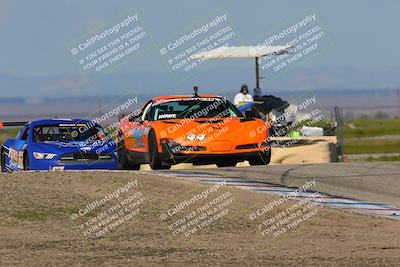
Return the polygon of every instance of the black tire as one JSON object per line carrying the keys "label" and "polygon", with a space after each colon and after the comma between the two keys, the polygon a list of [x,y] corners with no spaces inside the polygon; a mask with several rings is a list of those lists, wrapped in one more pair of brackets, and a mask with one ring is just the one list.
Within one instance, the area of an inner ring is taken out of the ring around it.
{"label": "black tire", "polygon": [[0,154],[0,159],[1,165],[0,163],[1,167],[1,172],[6,172],[5,161],[5,155],[4,150],[2,147]]}
{"label": "black tire", "polygon": [[23,161],[23,169],[24,171],[28,171],[30,170],[29,165],[29,156],[27,151],[24,152]]}
{"label": "black tire", "polygon": [[254,165],[268,165],[270,163],[271,157],[271,151],[269,148],[269,150],[263,153],[261,153],[257,156],[253,158],[249,159],[249,164],[253,166]]}
{"label": "black tire", "polygon": [[118,168],[121,170],[139,170],[140,168],[140,164],[136,164],[130,161],[124,144],[123,138],[122,136],[118,136],[119,140],[117,150],[118,164]]}
{"label": "black tire", "polygon": [[233,160],[223,160],[219,161],[216,163],[217,167],[235,167],[237,163],[237,161]]}
{"label": "black tire", "polygon": [[162,162],[162,161],[158,152],[158,146],[156,137],[154,131],[150,131],[149,133],[148,140],[148,152],[149,164],[151,168],[151,169],[155,170],[164,169],[170,169],[172,165]]}

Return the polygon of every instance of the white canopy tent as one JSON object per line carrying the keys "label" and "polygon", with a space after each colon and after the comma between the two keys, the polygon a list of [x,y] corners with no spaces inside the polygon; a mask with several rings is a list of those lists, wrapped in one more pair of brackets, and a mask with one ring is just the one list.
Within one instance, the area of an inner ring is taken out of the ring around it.
{"label": "white canopy tent", "polygon": [[229,58],[255,58],[256,68],[256,88],[260,88],[259,81],[260,78],[259,73],[259,58],[269,55],[279,55],[283,54],[288,53],[291,46],[287,45],[282,46],[233,46],[221,47],[211,50],[199,53],[194,55],[189,58],[194,59],[206,59]]}

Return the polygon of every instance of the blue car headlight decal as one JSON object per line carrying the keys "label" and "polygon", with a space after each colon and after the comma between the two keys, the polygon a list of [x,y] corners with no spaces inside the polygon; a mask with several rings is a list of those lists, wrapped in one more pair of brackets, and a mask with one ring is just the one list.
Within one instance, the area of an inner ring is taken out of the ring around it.
{"label": "blue car headlight decal", "polygon": [[33,155],[35,159],[40,160],[49,160],[54,159],[57,155],[58,154],[48,153],[43,153],[37,152],[33,152]]}

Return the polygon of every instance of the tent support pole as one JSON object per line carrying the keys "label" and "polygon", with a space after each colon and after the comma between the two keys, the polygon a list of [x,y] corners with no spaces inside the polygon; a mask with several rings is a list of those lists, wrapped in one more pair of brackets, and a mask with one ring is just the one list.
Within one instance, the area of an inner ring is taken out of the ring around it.
{"label": "tent support pole", "polygon": [[259,79],[260,79],[259,74],[259,57],[255,57],[255,61],[256,73],[256,88],[260,88]]}

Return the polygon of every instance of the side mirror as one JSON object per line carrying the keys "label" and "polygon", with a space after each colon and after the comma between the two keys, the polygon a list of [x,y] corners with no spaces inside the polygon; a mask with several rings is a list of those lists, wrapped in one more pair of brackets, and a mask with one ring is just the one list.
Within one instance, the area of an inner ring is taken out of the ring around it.
{"label": "side mirror", "polygon": [[144,121],[141,119],[141,115],[133,115],[129,118],[129,122],[134,122],[141,123]]}

